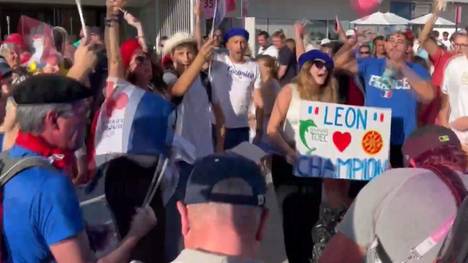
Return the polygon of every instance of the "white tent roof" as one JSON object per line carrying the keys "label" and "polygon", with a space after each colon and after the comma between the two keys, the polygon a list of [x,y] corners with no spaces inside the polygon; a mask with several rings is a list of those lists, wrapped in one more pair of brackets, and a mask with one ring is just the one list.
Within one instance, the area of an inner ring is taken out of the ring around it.
{"label": "white tent roof", "polygon": [[[425,24],[432,16],[432,14],[426,14],[426,15],[416,18],[410,21],[411,24],[415,24],[420,25]],[[455,26],[455,23],[444,18],[440,17],[439,17],[436,22],[435,25],[440,26]]]}
{"label": "white tent roof", "polygon": [[384,13],[380,12],[376,12],[368,16],[352,21],[351,24],[360,25],[405,25],[409,24],[409,20],[406,19],[395,14],[388,12]]}

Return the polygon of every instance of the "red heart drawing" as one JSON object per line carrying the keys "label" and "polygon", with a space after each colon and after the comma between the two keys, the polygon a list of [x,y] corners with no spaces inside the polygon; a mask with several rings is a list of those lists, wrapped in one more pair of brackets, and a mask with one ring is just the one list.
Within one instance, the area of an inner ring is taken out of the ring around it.
{"label": "red heart drawing", "polygon": [[338,131],[333,134],[333,141],[337,149],[341,152],[342,152],[350,145],[351,141],[351,134],[348,132],[343,133]]}

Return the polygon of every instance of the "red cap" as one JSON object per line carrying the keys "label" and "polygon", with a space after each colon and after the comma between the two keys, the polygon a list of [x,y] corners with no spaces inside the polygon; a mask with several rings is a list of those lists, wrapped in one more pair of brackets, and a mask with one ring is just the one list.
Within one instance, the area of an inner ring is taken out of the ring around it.
{"label": "red cap", "polygon": [[22,35],[18,33],[14,33],[9,35],[8,35],[5,40],[4,43],[9,43],[17,45],[19,48],[24,49],[25,45],[24,46],[24,41]]}
{"label": "red cap", "polygon": [[128,68],[129,65],[132,57],[136,50],[141,49],[141,47],[137,39],[129,39],[127,40],[121,44],[120,51],[122,59],[125,69]]}

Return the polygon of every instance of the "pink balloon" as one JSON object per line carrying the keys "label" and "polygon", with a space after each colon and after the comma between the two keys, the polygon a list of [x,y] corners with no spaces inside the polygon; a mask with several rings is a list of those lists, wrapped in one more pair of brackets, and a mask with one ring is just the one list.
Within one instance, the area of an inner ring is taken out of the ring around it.
{"label": "pink balloon", "polygon": [[381,2],[382,1],[376,0],[351,0],[351,5],[355,11],[358,15],[363,16],[369,15],[377,9]]}

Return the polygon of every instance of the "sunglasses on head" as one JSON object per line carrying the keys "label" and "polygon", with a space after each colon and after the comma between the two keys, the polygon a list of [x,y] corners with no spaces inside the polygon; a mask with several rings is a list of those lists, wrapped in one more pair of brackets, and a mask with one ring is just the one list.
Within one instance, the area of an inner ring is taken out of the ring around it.
{"label": "sunglasses on head", "polygon": [[[323,61],[319,60],[314,60],[313,62],[312,60],[312,65],[313,65],[318,69],[320,70],[325,67],[326,69],[326,65]],[[328,71],[328,68],[327,69]]]}

